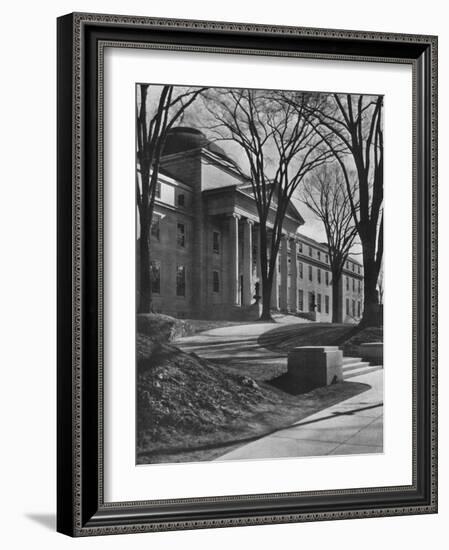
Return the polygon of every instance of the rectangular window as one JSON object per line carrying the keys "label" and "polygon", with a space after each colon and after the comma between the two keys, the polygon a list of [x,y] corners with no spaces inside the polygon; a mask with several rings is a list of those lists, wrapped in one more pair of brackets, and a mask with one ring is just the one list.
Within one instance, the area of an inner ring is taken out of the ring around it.
{"label": "rectangular window", "polygon": [[213,271],[213,292],[218,293],[219,291],[219,272],[217,271]]}
{"label": "rectangular window", "polygon": [[358,283],[358,292],[360,295],[361,291],[361,280],[359,280]]}
{"label": "rectangular window", "polygon": [[346,280],[346,290],[349,291],[350,279],[347,275]]}
{"label": "rectangular window", "polygon": [[354,277],[352,280],[352,289],[354,293],[355,291],[355,284],[356,282]]}
{"label": "rectangular window", "polygon": [[301,262],[299,262],[298,267],[299,272],[299,276],[302,280],[303,278],[303,263]]}
{"label": "rectangular window", "polygon": [[313,270],[312,266],[309,266],[309,281],[312,281],[313,279]]}
{"label": "rectangular window", "polygon": [[317,253],[317,257],[319,261],[321,258],[321,253],[318,249]]}
{"label": "rectangular window", "polygon": [[181,297],[185,297],[186,293],[186,275],[185,266],[181,265],[177,265],[176,278],[176,295]]}
{"label": "rectangular window", "polygon": [[327,295],[325,295],[325,313],[328,314],[329,312],[329,296]]}
{"label": "rectangular window", "polygon": [[314,292],[309,292],[309,312],[313,312],[315,308],[315,296]]}
{"label": "rectangular window", "polygon": [[358,274],[361,274],[361,268],[362,267],[358,266]]}
{"label": "rectangular window", "polygon": [[150,279],[151,289],[152,293],[156,294],[160,294],[161,280],[161,264],[159,260],[153,260],[150,264]]}
{"label": "rectangular window", "polygon": [[325,282],[326,286],[329,286],[329,273],[327,270],[325,273]]}
{"label": "rectangular window", "polygon": [[303,253],[303,244],[300,240],[298,243],[298,251],[299,253]]}
{"label": "rectangular window", "polygon": [[320,285],[321,283],[321,271],[318,267],[317,272],[317,280]]}
{"label": "rectangular window", "polygon": [[313,252],[312,247],[309,247],[309,256],[311,257],[313,256]]}
{"label": "rectangular window", "polygon": [[160,239],[160,224],[161,216],[157,215],[158,214],[153,214],[152,220],[151,223],[151,237],[153,237],[157,240],[159,241]]}
{"label": "rectangular window", "polygon": [[177,195],[177,203],[178,207],[184,207],[185,205],[185,195],[181,193]]}
{"label": "rectangular window", "polygon": [[346,298],[346,315],[349,315],[350,314],[349,307],[349,298]]}
{"label": "rectangular window", "polygon": [[161,198],[161,183],[159,182],[157,182],[156,185],[155,197],[157,198]]}
{"label": "rectangular window", "polygon": [[181,223],[177,223],[177,245],[180,247],[185,247],[185,225]]}
{"label": "rectangular window", "polygon": [[357,315],[360,319],[361,315],[361,303],[362,302],[358,301],[357,306]]}
{"label": "rectangular window", "polygon": [[213,231],[213,251],[215,254],[219,254],[220,252],[220,233],[216,231]]}
{"label": "rectangular window", "polygon": [[321,294],[317,294],[317,311],[320,312],[321,312],[321,298],[322,298]]}
{"label": "rectangular window", "polygon": [[355,272],[355,265],[353,262],[352,267],[352,271]]}
{"label": "rectangular window", "polygon": [[304,305],[304,294],[302,289],[299,289],[298,292],[298,309],[301,311],[303,311]]}
{"label": "rectangular window", "polygon": [[352,300],[352,316],[355,317],[356,311],[356,309],[355,300]]}
{"label": "rectangular window", "polygon": [[328,263],[329,262],[329,258],[328,254],[325,254],[325,262]]}

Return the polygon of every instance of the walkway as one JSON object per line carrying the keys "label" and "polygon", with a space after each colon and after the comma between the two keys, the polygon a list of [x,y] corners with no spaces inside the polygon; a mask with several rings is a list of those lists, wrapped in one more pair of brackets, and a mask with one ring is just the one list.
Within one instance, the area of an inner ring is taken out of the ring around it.
{"label": "walkway", "polygon": [[286,352],[272,351],[262,346],[258,342],[260,335],[282,325],[301,324],[308,323],[308,321],[291,315],[276,316],[276,323],[257,323],[242,325],[236,325],[213,329],[199,333],[193,336],[181,338],[175,341],[175,345],[184,351],[191,353],[192,352],[205,359],[222,362],[229,366],[236,366],[242,363],[249,365],[253,363],[258,364],[281,364],[286,370]]}
{"label": "walkway", "polygon": [[351,382],[365,383],[371,386],[369,390],[310,416],[289,427],[278,431],[223,455],[215,460],[228,460],[315,456],[376,453],[383,453],[383,370],[373,372],[352,378]]}

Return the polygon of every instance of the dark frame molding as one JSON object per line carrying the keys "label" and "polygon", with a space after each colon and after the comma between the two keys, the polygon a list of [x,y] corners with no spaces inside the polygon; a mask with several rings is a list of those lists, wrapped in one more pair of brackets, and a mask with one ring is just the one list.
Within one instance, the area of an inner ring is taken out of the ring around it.
{"label": "dark frame molding", "polygon": [[[73,536],[80,536],[277,523],[428,513],[437,512],[437,113],[437,37],[430,36],[303,28],[76,13],[58,18],[57,96],[58,186],[58,281],[57,285],[58,313],[58,400],[57,531]],[[414,230],[413,362],[414,438],[413,482],[411,486],[366,488],[360,489],[135,502],[103,503],[102,449],[102,360],[102,122],[103,48],[108,45],[119,47],[144,47],[198,51],[219,51],[224,53],[403,63],[413,66],[414,144],[413,148]]]}

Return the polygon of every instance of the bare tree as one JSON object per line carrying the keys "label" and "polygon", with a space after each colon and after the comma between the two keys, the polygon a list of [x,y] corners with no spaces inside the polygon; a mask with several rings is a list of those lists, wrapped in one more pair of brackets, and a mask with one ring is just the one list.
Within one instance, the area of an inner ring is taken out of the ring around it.
{"label": "bare tree", "polygon": [[[383,253],[383,133],[382,120],[383,96],[346,95],[332,94],[317,108],[310,112],[312,122],[318,135],[325,140],[340,166],[345,180],[353,218],[362,245],[364,272],[364,311],[360,326],[375,326],[379,324],[377,284]],[[357,186],[354,194],[350,173],[352,167],[357,175]],[[335,139],[333,142],[325,135],[330,130]],[[345,152],[337,148],[335,140],[344,148]]]}
{"label": "bare tree", "polygon": [[[332,322],[342,322],[342,307],[340,291],[340,282],[344,265],[357,233],[353,219],[349,197],[343,176],[338,165],[326,165],[321,167],[312,174],[303,185],[302,194],[302,200],[323,224],[325,231],[328,245],[330,266],[332,278],[331,282],[332,288]],[[351,194],[355,196],[355,181],[351,185]],[[358,204],[354,204],[355,208],[358,209]]]}
{"label": "bare tree", "polygon": [[[308,174],[327,160],[331,155],[328,148],[323,145],[323,138],[317,135],[305,114],[317,100],[314,94],[299,94],[294,108],[284,97],[287,93],[242,89],[212,90],[205,99],[206,108],[217,123],[212,129],[220,140],[229,139],[239,144],[247,159],[249,170],[249,175],[260,224],[259,241],[262,287],[262,307],[261,320],[271,320],[270,310],[272,286],[283,229],[284,219],[293,195]],[[247,178],[247,174],[242,171],[242,175]]]}
{"label": "bare tree", "polygon": [[139,84],[137,88],[136,130],[137,142],[136,191],[140,225],[140,291],[139,312],[149,312],[151,308],[150,237],[151,227],[157,187],[161,157],[168,132],[175,124],[180,122],[187,109],[206,88],[187,89],[175,87],[171,85],[157,86],[152,86],[154,93],[150,96],[150,84]]}

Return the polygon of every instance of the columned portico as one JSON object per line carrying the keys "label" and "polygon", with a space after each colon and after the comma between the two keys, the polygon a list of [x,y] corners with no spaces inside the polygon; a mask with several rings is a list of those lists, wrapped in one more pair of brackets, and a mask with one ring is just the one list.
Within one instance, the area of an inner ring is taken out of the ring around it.
{"label": "columned portico", "polygon": [[254,222],[249,219],[243,219],[243,248],[242,267],[243,289],[243,305],[247,306],[251,305],[253,293],[252,282],[252,229]]}
{"label": "columned portico", "polygon": [[288,246],[288,240],[287,236],[283,235],[281,240],[280,259],[280,274],[281,278],[280,283],[280,307],[281,311],[287,311],[288,307],[288,254],[287,250]]}
{"label": "columned portico", "polygon": [[239,305],[239,241],[238,243],[239,235],[239,222],[240,216],[236,214],[230,215],[228,220],[229,226],[229,294],[232,305]]}
{"label": "columned portico", "polygon": [[291,275],[291,282],[289,302],[289,311],[296,313],[298,300],[297,295],[297,244],[295,239],[293,238],[290,243],[290,255],[291,261],[290,265],[291,267],[290,271]]}

